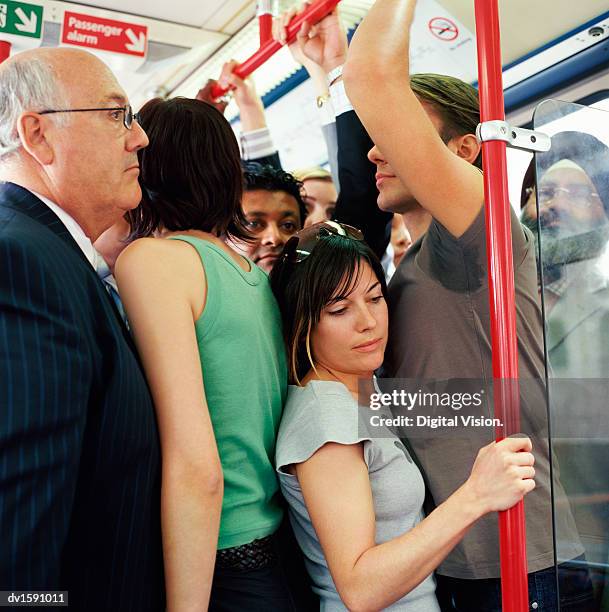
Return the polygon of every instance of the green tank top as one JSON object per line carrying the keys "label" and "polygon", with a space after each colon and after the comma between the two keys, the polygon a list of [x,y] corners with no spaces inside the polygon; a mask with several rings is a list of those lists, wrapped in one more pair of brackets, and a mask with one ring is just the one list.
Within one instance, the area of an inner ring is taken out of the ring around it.
{"label": "green tank top", "polygon": [[287,388],[287,366],[279,310],[271,290],[266,273],[250,261],[251,270],[247,273],[222,249],[208,241],[190,236],[174,236],[170,238],[187,242],[196,249],[202,262],[207,282],[207,297],[203,312],[195,324],[206,397],[224,475],[224,490],[218,548],[223,549],[241,545],[269,535],[277,530],[282,518],[282,511],[279,501],[279,488],[274,467],[275,444]]}

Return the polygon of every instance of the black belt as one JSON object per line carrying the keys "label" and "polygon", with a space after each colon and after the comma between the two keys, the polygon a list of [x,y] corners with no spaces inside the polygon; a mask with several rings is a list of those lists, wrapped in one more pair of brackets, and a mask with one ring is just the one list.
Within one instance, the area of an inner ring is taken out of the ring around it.
{"label": "black belt", "polygon": [[246,544],[217,551],[216,560],[216,566],[223,569],[248,570],[260,569],[269,565],[277,559],[273,544],[274,535],[270,535]]}

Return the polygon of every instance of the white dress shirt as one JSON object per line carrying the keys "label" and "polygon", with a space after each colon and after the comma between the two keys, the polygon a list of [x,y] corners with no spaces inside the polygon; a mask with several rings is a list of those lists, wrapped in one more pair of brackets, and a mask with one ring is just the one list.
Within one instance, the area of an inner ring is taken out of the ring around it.
{"label": "white dress shirt", "polygon": [[128,325],[124,309],[121,302],[116,281],[111,273],[110,269],[101,255],[94,247],[91,241],[86,235],[78,223],[64,210],[52,201],[38,193],[31,190],[29,191],[35,195],[55,213],[71,235],[104,284],[105,288],[115,303],[123,321]]}
{"label": "white dress shirt", "polygon": [[93,267],[97,271],[101,266],[103,259],[100,254],[96,251],[91,241],[86,235],[78,223],[63,209],[46,197],[34,191],[29,190],[55,213],[66,228]]}

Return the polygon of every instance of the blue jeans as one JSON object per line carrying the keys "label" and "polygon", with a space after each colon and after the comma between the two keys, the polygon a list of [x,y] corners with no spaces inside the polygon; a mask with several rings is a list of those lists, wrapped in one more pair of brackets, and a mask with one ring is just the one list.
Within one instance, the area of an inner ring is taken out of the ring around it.
{"label": "blue jeans", "polygon": [[[596,612],[600,609],[595,605],[593,589],[588,570],[585,565],[568,563],[558,565],[558,575],[560,595],[560,607],[558,604],[555,567],[528,574],[529,608],[530,612]],[[438,601],[443,612],[501,612],[501,584],[499,579],[466,580],[436,575]],[[583,555],[576,561],[585,561]]]}

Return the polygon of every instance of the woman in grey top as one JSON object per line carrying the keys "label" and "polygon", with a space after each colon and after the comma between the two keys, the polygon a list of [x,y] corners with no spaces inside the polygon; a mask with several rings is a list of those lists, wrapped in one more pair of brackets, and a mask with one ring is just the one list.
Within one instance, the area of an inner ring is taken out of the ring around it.
{"label": "woman in grey top", "polygon": [[358,386],[362,380],[372,383],[374,370],[382,364],[387,335],[386,287],[382,267],[357,230],[334,222],[323,222],[299,232],[287,244],[270,277],[282,314],[292,380],[277,441],[276,460],[282,492],[288,501],[292,523],[323,611],[392,609],[413,612],[438,611],[432,572],[471,526],[483,514],[509,508],[535,487],[530,439],[513,438],[481,448],[468,481],[428,516],[423,519],[424,482],[404,445],[388,431],[371,433],[366,425],[366,408],[357,404]]}

